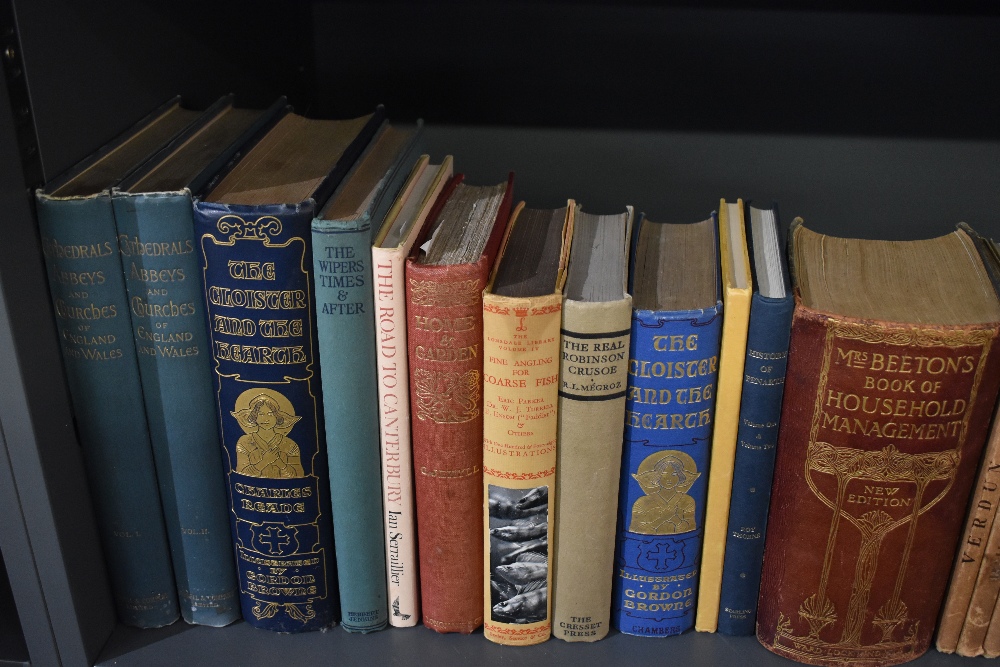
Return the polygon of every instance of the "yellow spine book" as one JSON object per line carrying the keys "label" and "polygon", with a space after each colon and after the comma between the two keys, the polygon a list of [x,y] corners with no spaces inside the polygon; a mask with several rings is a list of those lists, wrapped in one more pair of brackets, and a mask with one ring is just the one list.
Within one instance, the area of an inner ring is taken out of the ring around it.
{"label": "yellow spine book", "polygon": [[[529,645],[546,641],[551,636],[551,570],[548,558],[554,528],[551,513],[555,494],[559,353],[563,287],[574,211],[573,203],[557,211],[526,211],[521,203],[512,217],[501,253],[484,296],[484,390],[484,455],[483,459],[485,583],[484,635],[493,642],[511,645]],[[532,248],[511,243],[512,235],[525,232],[525,226],[539,222],[542,212],[559,227],[553,233],[559,259],[548,295],[513,297],[493,293],[498,274],[513,262],[531,262]]]}
{"label": "yellow spine book", "polygon": [[718,625],[719,606],[739,419],[752,289],[752,280],[746,242],[743,201],[728,205],[723,199],[720,203],[718,232],[723,286],[723,324],[718,384],[708,486],[701,571],[695,627],[698,632],[715,632]]}

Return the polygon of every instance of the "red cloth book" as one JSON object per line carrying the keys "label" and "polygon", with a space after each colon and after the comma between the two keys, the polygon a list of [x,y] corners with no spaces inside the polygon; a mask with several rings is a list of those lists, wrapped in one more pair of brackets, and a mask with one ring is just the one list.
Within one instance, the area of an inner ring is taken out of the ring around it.
{"label": "red cloth book", "polygon": [[[423,624],[439,632],[471,633],[483,623],[483,544],[482,533],[483,491],[482,462],[483,303],[482,296],[510,215],[513,179],[511,174],[482,254],[475,263],[433,265],[420,263],[420,239],[406,263],[407,338],[409,359],[411,416]],[[445,205],[464,177],[459,173],[444,187],[421,235],[426,239],[440,218]]]}
{"label": "red cloth book", "polygon": [[[826,237],[794,227],[792,256],[798,280],[757,621],[758,640],[772,652],[809,664],[880,667],[915,659],[929,648],[1000,381],[1000,352],[996,298],[973,248],[973,238],[962,229],[946,237],[918,242],[867,242]],[[873,310],[850,293],[864,291],[853,283],[866,280],[855,267],[843,268],[850,261],[861,263],[872,273],[884,270],[913,279],[928,276],[909,301],[933,304],[919,317],[905,318],[908,304],[896,296],[914,283],[886,278],[886,302],[873,312],[896,312],[896,317],[859,316],[841,308],[813,306],[802,281],[808,277],[814,294],[830,284],[844,284],[837,292],[863,312]],[[972,302],[971,292],[985,305],[971,317],[948,317],[942,304]],[[803,254],[804,241],[822,252]]]}

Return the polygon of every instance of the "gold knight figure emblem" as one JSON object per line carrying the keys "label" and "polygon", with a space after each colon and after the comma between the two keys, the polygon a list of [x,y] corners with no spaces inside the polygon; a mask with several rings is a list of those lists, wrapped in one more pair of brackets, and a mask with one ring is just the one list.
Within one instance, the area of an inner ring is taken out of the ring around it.
{"label": "gold knight figure emblem", "polygon": [[650,454],[639,465],[636,474],[632,475],[646,495],[639,498],[633,503],[629,532],[650,535],[670,535],[688,532],[697,528],[695,515],[696,501],[687,493],[701,474],[691,456],[681,451],[668,450]]}
{"label": "gold knight figure emblem", "polygon": [[264,388],[256,388],[245,391],[238,397],[231,415],[236,419],[245,433],[237,442],[235,472],[249,476],[267,478],[296,478],[305,476],[298,445],[287,435],[301,418],[295,415],[293,407],[288,399],[278,392]]}

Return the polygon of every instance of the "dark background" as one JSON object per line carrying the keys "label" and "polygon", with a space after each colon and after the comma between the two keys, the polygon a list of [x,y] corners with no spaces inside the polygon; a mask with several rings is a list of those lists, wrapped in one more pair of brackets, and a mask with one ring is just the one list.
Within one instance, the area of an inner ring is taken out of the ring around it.
{"label": "dark background", "polygon": [[285,93],[299,110],[316,116],[358,116],[383,102],[394,120],[426,119],[429,124],[808,135],[830,135],[1000,140],[1000,2],[666,2],[453,2],[409,3],[107,0],[18,0],[15,6],[46,178],[63,171],[170,96],[180,93],[194,106],[205,106],[224,92],[235,92],[243,104],[260,106]]}
{"label": "dark background", "polygon": [[179,92],[190,106],[201,107],[231,91],[243,106],[263,106],[284,93],[300,112],[319,117],[354,117],[383,102],[394,122],[427,121],[429,151],[435,160],[450,152],[472,183],[500,182],[511,169],[517,173],[515,196],[536,207],[558,207],[572,197],[594,213],[618,212],[629,203],[658,221],[702,220],[724,197],[778,201],[786,220],[799,215],[818,231],[853,236],[906,239],[939,235],[965,220],[985,234],[1000,237],[995,195],[1000,174],[1000,3],[990,2],[631,2],[277,2],[110,0],[18,0],[16,9],[43,176],[48,181],[119,133],[164,100]]}

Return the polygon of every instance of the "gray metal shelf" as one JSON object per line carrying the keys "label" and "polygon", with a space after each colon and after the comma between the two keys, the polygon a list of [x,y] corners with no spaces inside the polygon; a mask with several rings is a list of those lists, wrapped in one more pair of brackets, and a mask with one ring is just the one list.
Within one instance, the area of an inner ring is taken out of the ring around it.
{"label": "gray metal shelf", "polygon": [[[764,649],[754,637],[735,637],[691,632],[670,638],[638,638],[614,632],[605,639],[594,643],[569,643],[555,639],[530,647],[501,646],[484,639],[481,630],[468,636],[452,634],[440,635],[426,628],[392,629],[366,635],[350,634],[338,627],[326,632],[316,632],[299,635],[280,635],[253,628],[242,622],[223,629],[184,627],[145,631],[135,631],[119,627],[102,653],[97,665],[104,667],[132,667],[221,666],[264,667],[279,661],[285,666],[324,663],[347,665],[392,665],[396,667],[434,665],[494,665],[506,667],[569,666],[630,664],[637,665],[687,665],[691,667],[779,667],[795,664]],[[932,650],[913,663],[919,667],[955,667],[971,662],[957,656],[940,654]]]}

